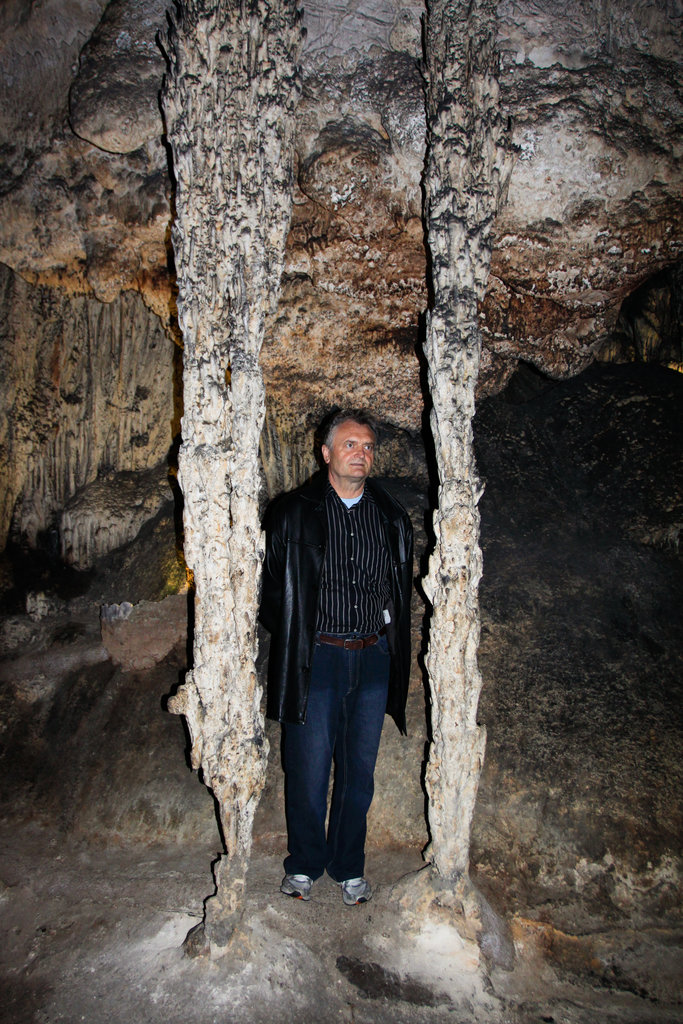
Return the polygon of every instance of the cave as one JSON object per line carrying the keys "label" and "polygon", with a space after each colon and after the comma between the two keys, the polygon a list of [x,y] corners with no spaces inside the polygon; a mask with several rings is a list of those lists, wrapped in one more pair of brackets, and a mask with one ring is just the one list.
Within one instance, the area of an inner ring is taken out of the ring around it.
{"label": "cave", "polygon": [[[298,103],[293,116],[291,214],[259,352],[265,393],[254,490],[259,511],[315,471],[315,428],[330,408],[351,404],[372,409],[382,428],[374,472],[411,514],[416,542],[407,738],[385,724],[368,832],[368,868],[376,888],[372,903],[347,910],[330,880],[322,880],[308,905],[277,894],[286,844],[279,725],[264,723],[269,749],[262,794],[254,815],[243,917],[225,956],[191,955],[184,937],[202,920],[228,842],[206,776],[193,770],[185,718],[169,713],[192,668],[196,581],[183,524],[183,349],[189,339],[176,229],[181,219],[171,122],[163,98],[170,24],[183,7],[164,0],[6,0],[0,8],[0,361],[3,383],[0,395],[0,897],[6,943],[0,956],[0,1019],[17,1024],[45,1021],[285,1021],[510,1022],[682,1022],[681,875],[682,494],[681,12],[667,1],[567,5],[548,0],[446,5],[495,15],[495,111],[509,164],[496,212],[487,218],[487,274],[473,309],[481,338],[473,422],[483,574],[478,586],[481,689],[477,715],[487,739],[468,840],[470,877],[478,894],[476,941],[452,929],[453,895],[436,900],[414,885],[430,855],[430,601],[425,590],[439,498],[426,349],[435,301],[428,233],[428,60],[424,5],[400,0],[303,4]],[[259,626],[256,671],[263,683],[269,636]]]}

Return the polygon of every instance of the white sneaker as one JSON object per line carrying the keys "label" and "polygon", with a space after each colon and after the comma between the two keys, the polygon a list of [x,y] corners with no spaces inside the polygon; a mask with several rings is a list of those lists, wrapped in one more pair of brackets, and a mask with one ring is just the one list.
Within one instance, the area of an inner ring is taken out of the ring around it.
{"label": "white sneaker", "polygon": [[280,892],[286,895],[306,901],[310,900],[312,884],[312,880],[309,876],[301,874],[286,874],[280,887]]}
{"label": "white sneaker", "polygon": [[345,880],[341,883],[343,901],[345,905],[352,906],[368,902],[372,897],[371,887],[368,881],[362,877],[358,877]]}

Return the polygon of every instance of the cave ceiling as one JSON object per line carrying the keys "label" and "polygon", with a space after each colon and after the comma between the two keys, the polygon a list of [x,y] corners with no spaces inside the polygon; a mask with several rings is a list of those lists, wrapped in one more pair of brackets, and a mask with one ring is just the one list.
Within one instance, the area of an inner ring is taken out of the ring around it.
{"label": "cave ceiling", "polygon": [[[480,397],[500,391],[521,359],[556,378],[572,376],[614,349],[611,339],[624,299],[654,275],[675,264],[681,255],[681,8],[673,0],[606,2],[550,0],[505,0],[499,4],[500,104],[508,114],[515,161],[505,204],[494,225],[491,278],[481,312],[484,346],[479,383]],[[394,429],[417,433],[424,403],[416,345],[427,298],[427,261],[421,216],[425,129],[420,53],[420,4],[389,0],[314,0],[304,5],[303,91],[297,117],[294,208],[280,303],[262,353],[270,409],[281,435],[293,434],[335,401],[369,405]],[[6,0],[0,7],[0,259],[24,284],[43,291],[27,304],[42,310],[45,302],[117,303],[134,292],[170,338],[174,330],[173,281],[169,242],[173,184],[158,97],[165,66],[159,42],[168,0]],[[1,516],[3,529],[24,483],[16,479]],[[22,328],[5,331],[21,346]],[[172,375],[169,369],[166,402],[172,402]],[[110,469],[135,469],[120,458]],[[38,311],[32,330],[42,330]]]}

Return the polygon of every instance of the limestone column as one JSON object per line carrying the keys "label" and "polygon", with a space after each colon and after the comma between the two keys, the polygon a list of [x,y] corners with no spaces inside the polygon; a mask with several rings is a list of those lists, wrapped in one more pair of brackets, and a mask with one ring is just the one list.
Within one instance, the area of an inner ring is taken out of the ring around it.
{"label": "limestone column", "polygon": [[498,104],[494,0],[427,0],[425,31],[425,69],[427,104],[427,159],[425,177],[425,218],[431,267],[432,296],[427,316],[425,350],[432,407],[430,414],[439,478],[438,505],[433,518],[435,545],[423,585],[432,607],[429,645],[426,660],[430,686],[432,739],[426,776],[431,839],[430,858],[441,880],[453,882],[468,874],[470,827],[484,754],[485,730],[476,723],[481,681],[477,658],[480,622],[477,590],[482,572],[478,503],[482,490],[474,459],[472,428],[481,343],[478,302],[484,295],[489,271],[491,226],[511,169],[504,123]]}
{"label": "limestone column", "polygon": [[178,316],[184,344],[182,442],[179,458],[179,478],[184,498],[185,557],[194,577],[195,597],[193,666],[169,707],[186,717],[191,735],[192,763],[217,798],[225,850],[215,870],[217,892],[206,902],[203,941],[216,954],[226,947],[242,913],[254,815],[264,783],[267,749],[255,668],[257,603],[263,546],[259,517],[259,438],[264,416],[264,387],[259,359],[267,318],[276,308],[291,210],[294,112],[299,92],[297,64],[301,32],[295,0],[178,0],[165,42],[169,66],[163,98],[175,183],[175,210],[172,234],[178,281]]}

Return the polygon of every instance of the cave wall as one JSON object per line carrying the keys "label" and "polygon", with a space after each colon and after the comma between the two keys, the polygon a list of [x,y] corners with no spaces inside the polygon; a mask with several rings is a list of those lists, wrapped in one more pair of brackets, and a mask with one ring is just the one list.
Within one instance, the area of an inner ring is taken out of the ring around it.
{"label": "cave wall", "polygon": [[[127,540],[172,497],[168,481],[168,457],[178,425],[174,402],[174,345],[138,294],[125,292],[109,303],[43,286],[32,287],[6,268],[0,266],[0,302],[4,313],[0,326],[0,370],[3,382],[0,404],[0,534],[5,537],[10,532],[33,547],[41,541],[60,544],[63,560],[82,568]],[[52,541],[40,535],[53,533]]]}
{"label": "cave wall", "polygon": [[[170,413],[134,396],[137,386],[172,400],[172,356],[160,337],[177,338],[168,238],[173,189],[158,99],[165,64],[156,36],[165,19],[166,0],[83,0],[65,6],[57,0],[9,0],[0,11],[0,261],[6,268],[1,309],[3,360],[30,366],[21,379],[41,378],[42,334],[51,330],[66,350],[86,307],[90,333],[81,380],[108,377],[113,367],[94,368],[98,359],[111,364],[112,322],[121,323],[122,359],[137,367],[117,399],[129,419],[112,459],[106,452],[109,426],[91,422],[87,458],[72,443],[75,407],[62,400],[49,406],[32,441],[32,465],[66,457],[69,463],[46,473],[29,467],[27,440],[13,424],[34,418],[35,388],[12,384],[4,393],[0,425],[10,480],[1,506],[0,539],[12,528],[31,541],[83,486],[105,470],[149,470],[163,461],[171,442]],[[495,223],[491,280],[481,311],[484,342],[478,396],[499,392],[521,359],[556,378],[571,377],[597,358],[629,358],[632,348],[613,342],[623,301],[651,277],[673,266],[681,256],[681,10],[673,0],[596,4],[506,0],[498,5],[501,103],[511,120],[516,159],[505,205]],[[281,300],[262,351],[269,406],[261,453],[270,495],[294,483],[312,469],[311,428],[330,404],[349,401],[372,407],[387,428],[387,459],[377,470],[413,475],[424,471],[419,439],[424,403],[417,346],[427,297],[421,183],[424,158],[424,100],[419,58],[421,5],[392,0],[368,0],[351,5],[315,0],[304,7],[303,95],[298,114],[294,206]],[[66,543],[76,564],[85,564],[122,534],[94,545],[91,528]],[[51,327],[36,328],[27,310],[49,305]],[[114,409],[92,396],[90,417],[107,417]],[[129,532],[139,520],[121,498]],[[155,335],[158,364],[147,339]],[[130,445],[133,433],[149,441]]]}

